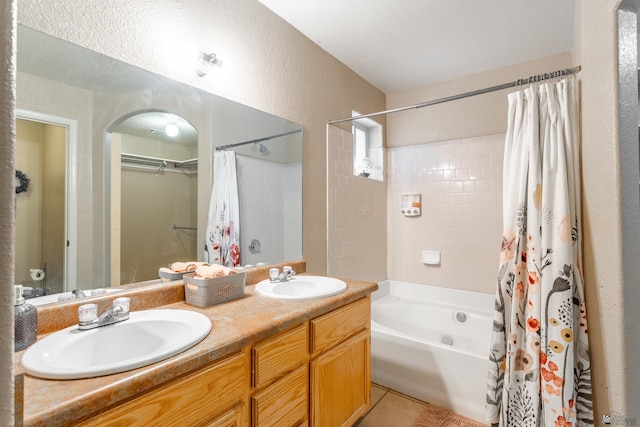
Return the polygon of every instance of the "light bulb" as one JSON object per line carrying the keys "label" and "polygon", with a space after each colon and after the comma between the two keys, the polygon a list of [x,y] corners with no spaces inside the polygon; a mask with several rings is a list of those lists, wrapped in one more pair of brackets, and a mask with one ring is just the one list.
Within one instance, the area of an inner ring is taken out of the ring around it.
{"label": "light bulb", "polygon": [[166,125],[166,126],[164,130],[165,134],[170,137],[176,137],[179,133],[179,129],[177,125],[171,123],[171,124]]}

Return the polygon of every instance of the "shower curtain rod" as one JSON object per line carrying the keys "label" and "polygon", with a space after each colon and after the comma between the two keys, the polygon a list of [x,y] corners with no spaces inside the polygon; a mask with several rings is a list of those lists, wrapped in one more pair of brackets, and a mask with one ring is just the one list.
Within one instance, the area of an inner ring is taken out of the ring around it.
{"label": "shower curtain rod", "polygon": [[442,98],[424,102],[408,106],[396,108],[378,112],[366,114],[340,119],[329,121],[328,124],[333,124],[381,115],[404,111],[412,109],[416,109],[470,97],[519,86],[544,81],[544,80],[576,74],[582,69],[580,65],[575,67],[561,70],[557,70],[549,73],[531,76],[529,78],[519,79],[515,81],[494,86],[477,90]]}
{"label": "shower curtain rod", "polygon": [[261,142],[282,137],[301,132],[303,129],[298,129],[296,130],[290,131],[270,136],[251,140],[237,143],[220,146],[216,147],[216,151],[222,151],[227,149],[249,144]]}

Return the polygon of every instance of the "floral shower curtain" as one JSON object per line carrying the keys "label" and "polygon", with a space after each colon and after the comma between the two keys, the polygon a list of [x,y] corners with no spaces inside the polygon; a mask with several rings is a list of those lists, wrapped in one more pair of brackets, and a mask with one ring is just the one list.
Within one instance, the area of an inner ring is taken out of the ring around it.
{"label": "floral shower curtain", "polygon": [[503,426],[588,426],[594,424],[591,391],[591,375],[584,291],[581,273],[581,234],[579,160],[578,101],[577,79],[569,78],[559,82],[540,84],[509,94],[508,127],[505,144],[503,175],[503,232],[490,355],[486,416],[488,421]]}
{"label": "floral shower curtain", "polygon": [[239,203],[238,198],[235,151],[215,151],[214,156],[214,182],[211,197],[206,235],[205,250],[205,262],[218,264],[230,267],[235,267],[240,265],[239,237],[240,233],[239,220]]}

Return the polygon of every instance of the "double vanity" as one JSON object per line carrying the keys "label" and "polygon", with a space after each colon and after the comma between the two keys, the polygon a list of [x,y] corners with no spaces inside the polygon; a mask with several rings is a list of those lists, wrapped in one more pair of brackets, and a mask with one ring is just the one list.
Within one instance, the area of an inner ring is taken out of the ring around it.
{"label": "double vanity", "polygon": [[[16,420],[27,426],[75,425],[90,426],[114,425],[257,426],[349,426],[363,416],[370,404],[370,294],[378,287],[375,283],[348,281],[346,290],[333,291],[320,298],[303,298],[289,295],[297,292],[296,286],[313,285],[306,276],[299,276],[280,290],[248,285],[243,298],[204,308],[195,307],[184,303],[184,283],[178,281],[131,289],[117,294],[130,297],[132,320],[138,312],[166,310],[168,314],[185,310],[210,320],[212,330],[205,338],[185,351],[166,359],[124,372],[79,379],[44,379],[25,373],[21,360],[26,351],[16,353],[14,360],[16,376]],[[77,324],[77,307],[87,302],[97,303],[101,313],[109,307],[114,297],[107,295],[85,301],[73,301],[39,308],[39,342],[48,334]],[[126,353],[129,346],[142,346],[140,339],[124,339],[119,342],[116,338],[100,348],[101,352],[114,352],[112,357],[101,353],[100,358],[118,357],[118,352]],[[247,284],[259,283],[269,275],[267,269],[257,269],[247,276]],[[304,261],[293,267],[299,272],[304,270]],[[104,327],[117,331],[118,324]],[[332,287],[326,284],[319,287],[326,290]],[[266,295],[270,291],[281,295]]]}

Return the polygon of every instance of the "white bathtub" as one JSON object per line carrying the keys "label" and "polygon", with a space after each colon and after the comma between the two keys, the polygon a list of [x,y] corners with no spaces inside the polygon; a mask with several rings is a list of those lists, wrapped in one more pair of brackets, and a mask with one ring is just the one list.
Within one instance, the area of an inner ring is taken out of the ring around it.
{"label": "white bathtub", "polygon": [[372,366],[372,381],[376,383],[421,400],[449,408],[464,416],[483,422],[487,379],[488,355],[491,334],[494,299],[494,295],[395,281],[379,282],[379,290],[372,294],[372,332],[371,336]]}

